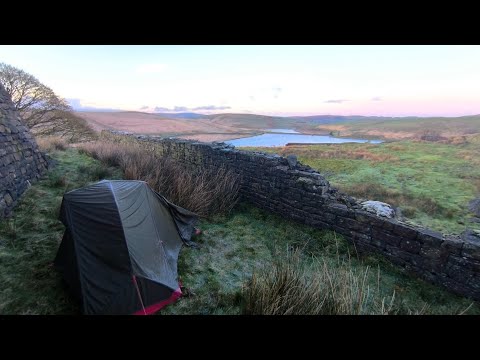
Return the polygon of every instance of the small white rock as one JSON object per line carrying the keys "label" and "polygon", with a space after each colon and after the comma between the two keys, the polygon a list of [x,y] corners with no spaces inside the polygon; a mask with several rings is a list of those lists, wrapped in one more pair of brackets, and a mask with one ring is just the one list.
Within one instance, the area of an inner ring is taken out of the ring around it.
{"label": "small white rock", "polygon": [[370,200],[361,203],[363,209],[369,212],[374,213],[378,216],[384,216],[382,217],[392,218],[396,215],[394,210],[389,204],[378,201],[374,201]]}

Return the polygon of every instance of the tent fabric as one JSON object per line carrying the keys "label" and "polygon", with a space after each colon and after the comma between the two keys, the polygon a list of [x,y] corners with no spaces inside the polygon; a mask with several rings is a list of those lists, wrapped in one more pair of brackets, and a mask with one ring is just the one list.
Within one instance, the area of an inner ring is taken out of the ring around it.
{"label": "tent fabric", "polygon": [[61,204],[60,219],[66,228],[63,238],[55,259],[56,268],[62,273],[63,278],[72,292],[80,301],[84,314],[130,314],[144,312],[146,308],[159,310],[158,304],[167,304],[179,297],[179,289],[177,269],[178,255],[183,244],[192,245],[191,237],[198,219],[197,215],[170,202],[160,194],[154,191],[144,181],[104,180],[92,185],[65,193]]}
{"label": "tent fabric", "polygon": [[157,312],[164,307],[176,301],[182,294],[182,293],[179,287],[178,289],[173,292],[171,296],[166,299],[147,307],[137,311],[132,315],[149,315],[153,314]]}

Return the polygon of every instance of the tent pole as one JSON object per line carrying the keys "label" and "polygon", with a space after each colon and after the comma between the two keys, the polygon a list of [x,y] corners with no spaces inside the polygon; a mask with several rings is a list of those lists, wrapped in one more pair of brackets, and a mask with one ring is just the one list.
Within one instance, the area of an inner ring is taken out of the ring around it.
{"label": "tent pole", "polygon": [[136,279],[135,275],[132,275],[133,281],[135,285],[140,302],[145,316],[146,315],[147,315],[143,302],[141,295]]}

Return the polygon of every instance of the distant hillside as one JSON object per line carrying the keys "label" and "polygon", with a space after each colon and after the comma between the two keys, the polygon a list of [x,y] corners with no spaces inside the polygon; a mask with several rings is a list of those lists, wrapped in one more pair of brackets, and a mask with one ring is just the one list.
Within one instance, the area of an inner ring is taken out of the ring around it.
{"label": "distant hillside", "polygon": [[[402,121],[406,121],[427,119],[429,118],[418,117],[414,116],[400,117],[372,116],[352,115],[347,116],[337,115],[314,115],[312,116],[302,116],[288,117],[290,118],[298,120],[306,121],[313,124],[339,124],[348,123],[377,122]],[[445,118],[448,119],[455,119],[453,118]]]}
{"label": "distant hillside", "polygon": [[323,124],[342,123],[350,121],[361,120],[367,118],[363,116],[350,116],[330,115],[316,115],[312,116],[303,116],[289,117],[296,120],[302,120],[311,123]]}
{"label": "distant hillside", "polygon": [[480,115],[472,115],[474,116],[452,117],[411,117],[395,118],[367,117],[357,120],[351,120],[342,122],[326,124],[317,124],[316,129],[320,131],[333,131],[336,135],[350,137],[348,136],[368,138],[401,139],[407,139],[418,138],[427,133],[434,134],[443,137],[449,138],[453,137],[480,133]]}
{"label": "distant hillside", "polygon": [[210,124],[206,125],[198,120],[192,119],[168,118],[160,114],[156,114],[132,111],[126,111],[124,112],[78,112],[77,114],[88,121],[97,131],[107,129],[127,131],[136,133],[153,134],[161,134],[172,135],[189,133],[187,134],[224,131],[223,127],[211,126]]}
{"label": "distant hillside", "polygon": [[300,129],[302,125],[308,122],[304,120],[298,120],[293,118],[269,116],[252,114],[228,114],[220,114],[210,115],[206,118],[213,124],[228,126],[236,128],[258,130],[274,128],[281,128]]}
{"label": "distant hillside", "polygon": [[166,136],[173,136],[183,138],[194,139],[202,141],[221,141],[248,136],[252,136],[259,133],[248,129],[237,128],[225,125],[221,123],[213,123],[207,119],[169,118],[165,117],[173,114],[156,114],[132,111],[127,112],[77,112],[77,115],[85,119],[96,131],[109,130],[117,130],[130,132],[140,134],[146,134]]}
{"label": "distant hillside", "polygon": [[420,138],[428,133],[438,137],[450,138],[463,135],[480,133],[480,115],[447,118],[443,117],[383,117],[322,115],[298,117],[289,117],[269,116],[253,114],[237,114],[233,113],[206,115],[195,113],[147,113],[135,111],[126,111],[122,112],[78,112],[77,114],[85,119],[98,131],[105,129],[113,129],[146,134],[156,134],[168,136],[178,136],[206,141],[216,140],[221,141],[258,134],[268,129],[292,129],[305,134],[327,134],[332,133],[337,136],[377,139],[409,139]]}
{"label": "distant hillside", "polygon": [[155,115],[161,116],[166,118],[179,119],[196,119],[205,118],[208,116],[206,115],[197,113],[189,112],[186,112],[182,113],[155,113]]}

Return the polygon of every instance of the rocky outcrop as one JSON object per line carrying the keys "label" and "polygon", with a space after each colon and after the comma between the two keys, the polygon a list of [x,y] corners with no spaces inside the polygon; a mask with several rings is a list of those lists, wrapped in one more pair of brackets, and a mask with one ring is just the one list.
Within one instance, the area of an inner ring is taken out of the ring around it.
{"label": "rocky outcrop", "polygon": [[34,138],[27,127],[23,124],[15,109],[10,97],[0,83],[0,219],[9,215],[12,209],[21,195],[31,183],[37,180],[47,170],[47,161],[43,155],[39,150]]}

